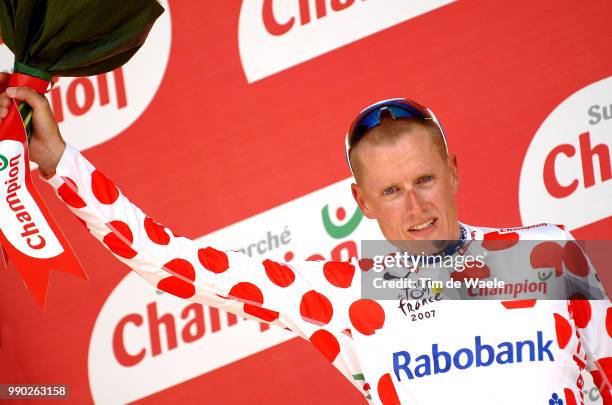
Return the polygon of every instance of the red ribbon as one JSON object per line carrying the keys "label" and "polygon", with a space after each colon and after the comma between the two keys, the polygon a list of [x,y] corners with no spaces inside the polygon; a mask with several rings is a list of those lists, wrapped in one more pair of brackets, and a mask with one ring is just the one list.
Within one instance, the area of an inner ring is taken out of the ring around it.
{"label": "red ribbon", "polygon": [[[0,125],[0,243],[5,261],[9,259],[21,276],[26,286],[34,296],[39,305],[44,309],[48,285],[49,274],[51,270],[72,274],[87,280],[87,277],[79,261],[32,183],[28,153],[28,143],[25,128],[17,105],[15,101],[10,105],[8,115]],[[28,86],[41,94],[45,93],[49,82],[33,77],[15,72],[10,78],[8,84],[13,87]]]}

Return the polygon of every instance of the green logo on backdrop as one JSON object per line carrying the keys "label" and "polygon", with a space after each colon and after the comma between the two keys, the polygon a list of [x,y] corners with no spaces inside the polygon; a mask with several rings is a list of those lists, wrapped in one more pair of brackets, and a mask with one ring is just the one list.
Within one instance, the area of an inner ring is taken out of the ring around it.
{"label": "green logo on backdrop", "polygon": [[4,156],[0,154],[0,171],[2,171],[8,167],[8,159]]}

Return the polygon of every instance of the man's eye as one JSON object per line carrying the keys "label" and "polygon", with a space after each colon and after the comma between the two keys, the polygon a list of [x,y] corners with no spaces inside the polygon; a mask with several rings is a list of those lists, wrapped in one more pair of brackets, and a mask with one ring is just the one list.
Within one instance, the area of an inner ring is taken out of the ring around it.
{"label": "man's eye", "polygon": [[418,182],[419,183],[427,183],[432,181],[433,180],[433,176],[429,176],[431,175],[427,176],[423,176]]}
{"label": "man's eye", "polygon": [[388,187],[390,188],[386,188],[383,192],[384,195],[388,195],[393,194],[393,193],[395,190],[395,188],[393,187]]}

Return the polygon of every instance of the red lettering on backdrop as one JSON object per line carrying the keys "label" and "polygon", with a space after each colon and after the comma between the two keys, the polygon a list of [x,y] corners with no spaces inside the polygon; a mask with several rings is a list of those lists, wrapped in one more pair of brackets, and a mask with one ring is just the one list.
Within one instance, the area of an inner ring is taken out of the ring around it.
{"label": "red lettering on backdrop", "polygon": [[[167,313],[160,316],[157,311],[157,303],[153,302],[146,305],[146,319],[149,336],[149,347],[151,356],[157,356],[178,347],[182,343],[192,343],[202,338],[205,334],[205,321],[204,306],[196,303],[190,304],[183,308],[180,314],[180,318],[187,321],[181,328],[179,342],[175,318],[172,313]],[[129,324],[133,328],[141,328],[145,320],[145,316],[137,313],[131,313],[120,319],[113,332],[112,341],[113,354],[118,363],[125,367],[131,367],[140,363],[148,353],[147,348],[142,348],[135,354],[130,353],[125,344],[125,335]],[[211,322],[211,332],[215,333],[222,329],[219,317],[219,309],[208,307],[208,312]],[[238,316],[227,312],[227,326],[230,327],[238,323]],[[269,324],[260,323],[260,333],[269,329]],[[163,325],[166,345],[162,346],[161,328]]]}
{"label": "red lettering on backdrop", "polygon": [[221,329],[220,328],[219,310],[217,308],[211,307],[209,309],[209,315],[211,327],[211,332],[215,332]]}
{"label": "red lettering on backdrop", "polygon": [[354,1],[355,0],[343,0],[345,1],[339,0],[332,0],[331,2],[331,6],[334,11],[340,11],[345,9],[353,5]]}
{"label": "red lettering on backdrop", "polygon": [[[80,77],[73,80],[70,84],[67,91],[67,102],[69,110],[75,115],[78,116],[82,115],[88,111],[93,104],[95,95],[94,94],[94,89],[93,85],[89,79],[84,77]],[[77,91],[82,88],[81,93],[84,95],[82,104],[78,103]]]}
{"label": "red lettering on backdrop", "polygon": [[602,182],[609,180],[612,176],[612,171],[610,159],[610,152],[606,144],[599,144],[591,148],[590,135],[588,131],[579,136],[580,147],[584,182],[585,188],[591,187],[595,184],[593,160],[594,156],[597,155],[598,159],[601,177]]}
{"label": "red lettering on backdrop", "polygon": [[173,315],[169,313],[165,314],[160,317],[157,314],[157,307],[155,303],[147,304],[147,312],[149,328],[149,332],[151,341],[151,352],[153,357],[161,354],[160,326],[164,324],[167,340],[167,346],[169,351],[177,347],[177,340],[175,323]]}
{"label": "red lettering on backdrop", "polygon": [[181,319],[187,319],[190,311],[194,313],[193,319],[186,323],[182,331],[182,337],[184,342],[189,343],[195,341],[199,339],[203,336],[205,332],[204,317],[203,309],[202,305],[198,304],[191,304],[184,308],[181,313]]}
{"label": "red lettering on backdrop", "polygon": [[106,74],[100,74],[96,76],[99,91],[100,101],[100,105],[103,106],[110,103],[110,100],[108,86],[108,82]]}
{"label": "red lettering on backdrop", "polygon": [[[280,36],[285,34],[292,29],[296,18],[293,16],[283,23],[279,22],[276,18],[273,7],[274,0],[264,0],[262,11],[262,19],[267,32],[275,36]],[[311,16],[309,0],[299,0],[299,6],[300,24],[305,25],[311,22]],[[353,5],[356,0],[331,0],[331,7],[333,11],[341,11]],[[326,0],[315,0],[316,19],[321,19],[327,15],[327,11]]]}
{"label": "red lettering on backdrop", "polygon": [[[579,142],[583,179],[585,188],[595,185],[594,164],[594,157],[597,156],[600,172],[602,182],[612,179],[612,171],[610,153],[608,146],[604,144],[599,144],[592,147],[589,131],[579,135]],[[557,198],[563,198],[572,194],[577,188],[579,183],[578,179],[573,179],[569,185],[564,185],[560,184],[555,170],[555,166],[558,156],[562,154],[570,158],[576,154],[576,148],[570,144],[562,144],[557,146],[550,152],[546,158],[543,171],[543,177],[545,186],[550,195]]]}
{"label": "red lettering on backdrop", "polygon": [[127,104],[127,98],[126,93],[125,82],[122,67],[113,71],[113,73],[115,84],[115,88],[117,100],[117,108],[119,109],[124,108]]}
{"label": "red lettering on backdrop", "polygon": [[326,16],[327,12],[325,4],[325,0],[316,0],[316,11],[317,17],[318,19]]}
{"label": "red lettering on backdrop", "polygon": [[300,21],[301,25],[305,25],[309,23],[310,21],[310,10],[308,0],[300,0],[299,4],[300,10]]}
{"label": "red lettering on backdrop", "polygon": [[136,355],[131,355],[127,350],[124,344],[124,330],[128,323],[132,323],[138,327],[143,324],[143,319],[141,315],[137,314],[128,314],[119,321],[114,331],[112,340],[113,352],[118,363],[125,367],[130,367],[136,365],[144,358],[146,351],[143,347]]}
{"label": "red lettering on backdrop", "polygon": [[276,20],[273,9],[273,0],[264,0],[262,12],[262,16],[264,25],[266,29],[271,35],[278,36],[282,35],[289,31],[294,24],[295,18],[291,17],[288,21],[284,23],[280,23]]}
{"label": "red lettering on backdrop", "polygon": [[574,192],[578,185],[578,180],[574,179],[568,186],[561,185],[558,181],[555,170],[555,165],[558,155],[563,154],[569,157],[573,157],[575,153],[575,147],[569,144],[561,144],[554,148],[548,155],[545,161],[543,174],[545,187],[551,196],[558,198],[563,198],[568,196]]}
{"label": "red lettering on backdrop", "polygon": [[[104,106],[110,104],[110,95],[108,81],[108,73],[106,73],[95,76],[95,83],[93,77],[80,77],[73,80],[68,87],[63,93],[61,85],[57,85],[61,79],[56,80],[56,86],[50,92],[50,100],[53,112],[58,123],[63,122],[65,118],[64,105],[72,115],[77,116],[83,115],[90,111],[95,103],[97,97],[99,97],[99,105]],[[128,106],[127,96],[124,77],[122,67],[112,72],[114,84],[115,98],[117,110]]]}

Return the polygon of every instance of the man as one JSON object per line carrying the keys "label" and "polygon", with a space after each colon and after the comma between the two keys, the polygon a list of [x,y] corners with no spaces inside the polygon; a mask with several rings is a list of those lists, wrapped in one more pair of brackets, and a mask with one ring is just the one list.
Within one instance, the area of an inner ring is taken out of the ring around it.
{"label": "man", "polygon": [[[174,295],[289,329],[312,343],[370,402],[386,404],[541,404],[576,404],[582,402],[582,368],[590,371],[607,404],[612,402],[609,379],[612,375],[612,311],[608,301],[527,300],[519,301],[449,301],[438,294],[411,306],[405,302],[398,308],[397,301],[368,299],[361,296],[362,271],[347,262],[276,263],[270,260],[259,261],[237,252],[224,252],[197,244],[187,238],[175,236],[132,204],[107,177],[62,139],[46,99],[27,88],[11,88],[0,96],[0,119],[5,117],[10,97],[32,105],[34,130],[29,155],[59,196],[104,246],[153,286]],[[469,226],[458,222],[455,196],[460,183],[456,156],[448,154],[441,126],[429,110],[409,100],[395,99],[376,104],[359,113],[347,136],[347,160],[357,182],[351,186],[355,199],[366,217],[377,220],[385,237],[391,241],[431,241],[430,251],[439,256],[452,257],[464,254],[470,242],[479,239],[508,239],[508,235],[523,239],[568,240],[572,237],[563,227],[545,224],[505,231]]]}

